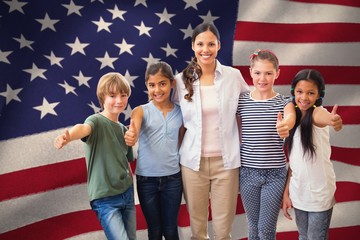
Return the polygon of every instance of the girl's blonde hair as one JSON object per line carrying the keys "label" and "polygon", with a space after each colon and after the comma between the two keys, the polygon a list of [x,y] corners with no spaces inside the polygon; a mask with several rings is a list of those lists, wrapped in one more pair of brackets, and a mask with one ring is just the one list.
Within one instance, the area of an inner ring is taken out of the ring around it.
{"label": "girl's blonde hair", "polygon": [[128,98],[131,94],[131,88],[128,82],[124,76],[117,72],[109,72],[100,78],[97,86],[97,90],[96,94],[99,101],[100,106],[103,110],[105,95],[113,93],[119,93],[124,94],[124,93],[128,95]]}

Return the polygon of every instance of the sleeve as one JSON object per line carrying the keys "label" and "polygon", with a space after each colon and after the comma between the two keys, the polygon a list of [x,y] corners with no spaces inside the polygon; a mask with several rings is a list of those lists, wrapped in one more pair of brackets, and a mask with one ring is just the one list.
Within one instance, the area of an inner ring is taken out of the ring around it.
{"label": "sleeve", "polygon": [[[92,116],[87,117],[84,122],[84,124],[87,124],[91,126],[92,132],[94,131],[96,123],[97,123],[97,119],[94,115],[90,115]],[[91,135],[81,138],[82,143],[83,142],[87,142]]]}

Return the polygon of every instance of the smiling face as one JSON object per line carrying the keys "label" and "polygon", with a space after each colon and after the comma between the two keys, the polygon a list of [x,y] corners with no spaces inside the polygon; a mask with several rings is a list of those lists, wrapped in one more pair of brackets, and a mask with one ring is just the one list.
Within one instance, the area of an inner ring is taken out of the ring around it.
{"label": "smiling face", "polygon": [[174,81],[172,82],[159,71],[157,73],[153,75],[149,75],[146,85],[148,90],[149,98],[156,104],[166,103],[170,101],[170,97],[171,89],[174,85]]}
{"label": "smiling face", "polygon": [[127,93],[119,93],[121,92],[114,90],[116,89],[111,89],[113,90],[108,92],[110,93],[105,94],[103,107],[104,109],[103,113],[109,117],[112,116],[116,116],[120,115],[121,111],[122,113],[126,107],[128,103],[128,99],[129,97]]}
{"label": "smiling face", "polygon": [[274,65],[271,61],[259,59],[255,61],[254,62],[250,70],[250,74],[252,78],[254,87],[255,87],[257,91],[262,92],[260,93],[272,92],[273,86],[276,79],[278,78],[279,74],[279,70],[276,69]]}
{"label": "smiling face", "polygon": [[220,49],[220,44],[216,36],[216,35],[209,30],[206,31],[198,34],[192,44],[192,48],[194,52],[197,59],[198,64],[202,67],[203,67],[215,64],[215,60],[219,49]]}
{"label": "smiling face", "polygon": [[313,80],[300,80],[296,85],[294,89],[295,102],[297,106],[301,111],[304,114],[310,108],[314,106],[316,101],[320,96],[318,87]]}

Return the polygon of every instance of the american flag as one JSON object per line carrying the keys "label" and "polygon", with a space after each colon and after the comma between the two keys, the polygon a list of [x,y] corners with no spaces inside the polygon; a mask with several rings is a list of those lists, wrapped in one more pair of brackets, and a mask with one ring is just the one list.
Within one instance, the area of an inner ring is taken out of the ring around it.
{"label": "american flag", "polygon": [[[128,125],[131,109],[148,101],[144,81],[144,72],[149,63],[160,60],[168,62],[177,74],[184,68],[193,55],[191,48],[191,34],[194,27],[204,21],[213,21],[221,33],[221,49],[217,58],[223,63],[239,69],[248,83],[252,85],[248,70],[250,54],[256,49],[270,49],[276,53],[280,61],[281,74],[274,89],[289,96],[290,82],[296,72],[303,68],[315,68],[322,72],[326,81],[326,92],[324,104],[330,110],[335,103],[339,105],[338,113],[342,116],[344,125],[342,132],[331,132],[332,158],[337,178],[336,204],[331,224],[330,239],[356,239],[360,230],[360,77],[360,2],[356,0],[296,0],[292,1],[266,0],[215,1],[209,0],[174,0],[168,1],[146,0],[62,0],[50,1],[2,0],[0,7],[0,239],[106,239],[94,214],[90,209],[87,193],[85,163],[82,143],[78,141],[73,142],[60,151],[53,148],[53,139],[66,128],[83,121],[87,116],[100,110],[95,92],[98,78],[109,71],[116,71],[126,76],[133,90],[127,109],[120,116],[121,122]],[[247,226],[240,196],[232,235],[234,239],[247,239]],[[296,224],[279,215],[277,239],[297,239]],[[189,239],[190,233],[188,215],[183,201],[179,217],[180,239]],[[146,225],[136,197],[138,239],[147,239]]]}

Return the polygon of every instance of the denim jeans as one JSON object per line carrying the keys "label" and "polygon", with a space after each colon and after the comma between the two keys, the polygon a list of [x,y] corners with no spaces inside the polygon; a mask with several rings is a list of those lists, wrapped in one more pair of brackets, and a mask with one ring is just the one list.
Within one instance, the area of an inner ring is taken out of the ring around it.
{"label": "denim jeans", "polygon": [[177,222],[178,218],[178,214],[181,202],[182,194],[182,183],[181,172],[178,173],[173,175],[160,177],[146,177],[137,175],[137,189],[140,205],[146,220],[148,229],[148,238],[151,240],[159,240],[164,236],[166,240],[179,240]]}
{"label": "denim jeans", "polygon": [[294,208],[296,221],[299,233],[299,240],[328,240],[328,231],[332,215],[333,208],[325,211],[319,212],[310,212],[304,211]]}
{"label": "denim jeans", "polygon": [[95,211],[104,231],[106,236],[108,240],[128,240],[126,239],[135,240],[136,238],[136,214],[134,202],[134,189],[132,185],[126,192],[117,195],[93,200],[90,204],[92,209]]}
{"label": "denim jeans", "polygon": [[248,237],[249,240],[272,240],[276,239],[276,229],[278,217],[281,206],[283,193],[285,186],[287,174],[287,170],[286,167],[282,168],[260,169],[255,168],[241,167],[240,170],[240,192],[248,223],[249,236]]}

